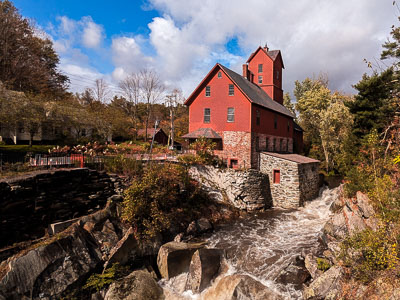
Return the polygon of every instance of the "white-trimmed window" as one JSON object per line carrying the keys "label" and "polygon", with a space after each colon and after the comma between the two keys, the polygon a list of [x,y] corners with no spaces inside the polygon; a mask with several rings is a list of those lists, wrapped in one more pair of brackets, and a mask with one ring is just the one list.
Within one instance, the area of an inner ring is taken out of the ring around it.
{"label": "white-trimmed window", "polygon": [[210,97],[211,95],[211,87],[210,86],[206,86],[205,95],[206,97]]}
{"label": "white-trimmed window", "polygon": [[259,75],[258,78],[258,83],[261,84],[263,83],[263,76]]}
{"label": "white-trimmed window", "polygon": [[210,123],[211,113],[211,109],[209,108],[204,108],[204,123]]}
{"label": "white-trimmed window", "polygon": [[232,107],[228,107],[227,112],[227,122],[234,122],[234,121],[235,115],[234,117],[235,109]]}
{"label": "white-trimmed window", "polygon": [[234,94],[234,85],[233,84],[229,84],[229,90],[228,94],[229,96],[233,96]]}
{"label": "white-trimmed window", "polygon": [[261,73],[263,72],[263,64],[258,64],[258,72]]}

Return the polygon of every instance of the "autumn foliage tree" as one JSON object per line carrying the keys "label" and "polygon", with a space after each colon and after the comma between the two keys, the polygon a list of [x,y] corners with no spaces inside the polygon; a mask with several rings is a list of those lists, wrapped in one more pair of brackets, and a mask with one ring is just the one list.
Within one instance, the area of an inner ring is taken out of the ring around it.
{"label": "autumn foliage tree", "polygon": [[59,58],[53,47],[52,42],[47,38],[40,37],[39,30],[29,22],[29,20],[21,16],[18,11],[10,1],[6,0],[0,0],[0,80],[5,84],[8,89],[27,92],[35,94],[51,94],[58,97],[64,93],[69,79],[64,75],[60,73],[58,69]]}

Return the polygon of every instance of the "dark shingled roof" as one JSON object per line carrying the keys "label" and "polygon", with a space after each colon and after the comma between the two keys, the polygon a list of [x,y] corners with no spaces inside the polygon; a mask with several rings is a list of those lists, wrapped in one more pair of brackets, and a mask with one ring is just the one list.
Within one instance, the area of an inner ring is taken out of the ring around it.
{"label": "dark shingled roof", "polygon": [[251,82],[242,76],[226,67],[220,64],[219,65],[228,75],[239,87],[250,100],[251,102],[259,105],[269,109],[275,111],[293,118],[295,117],[286,107],[271,99],[265,91],[257,85]]}
{"label": "dark shingled roof", "polygon": [[201,128],[189,133],[181,137],[186,139],[189,138],[196,138],[203,137],[213,139],[222,139],[222,137],[212,129],[210,128]]}
{"label": "dark shingled roof", "polygon": [[267,152],[263,152],[261,153],[266,154],[275,157],[295,162],[299,164],[315,163],[319,163],[321,161],[307,157],[297,154],[286,154]]}
{"label": "dark shingled roof", "polygon": [[277,57],[280,51],[281,50],[270,50],[272,51],[267,51],[267,54],[274,60],[276,60]]}

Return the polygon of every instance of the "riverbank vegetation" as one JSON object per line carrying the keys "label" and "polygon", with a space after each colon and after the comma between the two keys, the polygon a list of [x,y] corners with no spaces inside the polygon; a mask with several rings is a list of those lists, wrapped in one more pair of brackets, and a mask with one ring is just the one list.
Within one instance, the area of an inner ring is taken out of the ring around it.
{"label": "riverbank vegetation", "polygon": [[294,106],[298,113],[298,121],[304,131],[305,154],[321,160],[325,174],[338,174],[344,177],[344,190],[347,197],[354,197],[357,191],[367,194],[379,220],[376,230],[367,229],[346,239],[341,246],[342,250],[340,259],[348,271],[348,275],[366,284],[377,278],[382,277],[397,283],[400,270],[400,150],[400,83],[399,79],[400,55],[400,26],[393,26],[390,39],[384,44],[381,59],[389,61],[391,65],[385,70],[375,68],[373,64],[366,61],[366,65],[372,70],[369,75],[365,74],[354,87],[357,91],[356,95],[352,96],[330,91],[327,77],[322,75],[317,78],[307,78],[301,82],[296,80],[294,95],[298,101],[287,106]]}

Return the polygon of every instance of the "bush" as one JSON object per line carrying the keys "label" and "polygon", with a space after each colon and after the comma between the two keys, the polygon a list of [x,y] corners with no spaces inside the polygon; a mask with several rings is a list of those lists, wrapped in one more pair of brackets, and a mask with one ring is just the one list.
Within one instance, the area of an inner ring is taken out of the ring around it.
{"label": "bush", "polygon": [[343,242],[341,247],[342,251],[341,257],[343,258],[346,265],[351,268],[352,272],[357,279],[367,282],[373,279],[378,271],[387,270],[393,270],[399,266],[399,254],[398,243],[396,237],[392,235],[390,226],[382,226],[379,230],[375,231],[368,229],[348,238]]}
{"label": "bush", "polygon": [[330,262],[326,259],[322,258],[318,258],[316,259],[317,263],[317,269],[322,271],[324,272],[328,270],[331,266]]}
{"label": "bush", "polygon": [[157,164],[146,168],[143,175],[140,180],[134,181],[130,187],[125,191],[122,216],[123,220],[131,224],[136,229],[136,237],[139,239],[147,239],[165,231],[173,225],[179,226],[186,219],[191,219],[194,211],[198,206],[203,204],[205,199],[195,184],[190,179],[187,170],[182,166],[171,164]]}

